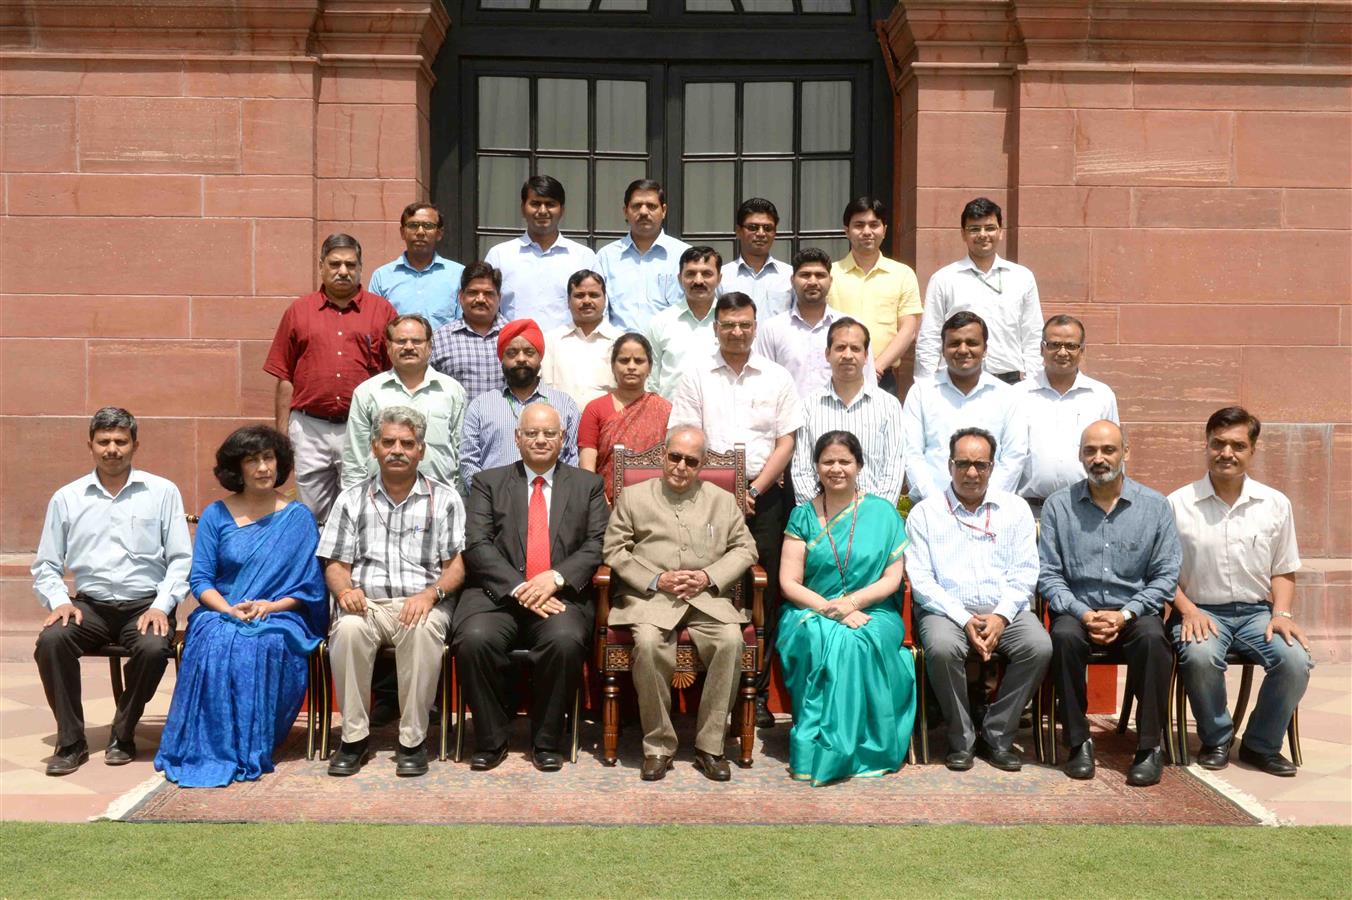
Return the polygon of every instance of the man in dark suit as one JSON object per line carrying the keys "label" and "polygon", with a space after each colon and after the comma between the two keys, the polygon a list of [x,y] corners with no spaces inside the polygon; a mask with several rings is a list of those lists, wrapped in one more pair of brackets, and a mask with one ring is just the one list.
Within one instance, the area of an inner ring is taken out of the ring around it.
{"label": "man in dark suit", "polygon": [[602,558],[602,544],[609,513],[600,476],[557,462],[565,436],[557,410],[545,403],[533,403],[522,412],[514,434],[522,461],[480,472],[474,478],[467,507],[466,548],[467,580],[452,619],[452,646],[459,676],[473,714],[475,745],[470,768],[483,772],[499,765],[508,751],[509,650],[516,646],[528,646],[533,653],[532,759],[540,771],[556,771],[562,767],[563,721],[580,680],[582,666],[591,645],[594,616],[590,582]]}

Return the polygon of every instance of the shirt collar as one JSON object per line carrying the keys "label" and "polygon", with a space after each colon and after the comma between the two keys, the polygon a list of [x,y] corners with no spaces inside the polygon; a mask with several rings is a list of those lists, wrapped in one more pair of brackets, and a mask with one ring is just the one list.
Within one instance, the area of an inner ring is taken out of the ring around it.
{"label": "shirt collar", "polygon": [[951,478],[945,490],[945,495],[948,501],[948,505],[954,514],[960,514],[974,515],[979,513],[988,506],[996,510],[1000,509],[1000,504],[989,488],[982,502],[975,511],[968,511],[957,496]]}
{"label": "shirt collar", "polygon": [[446,260],[435,251],[432,260],[425,269],[419,270],[410,263],[406,251],[400,255],[398,262],[398,266],[413,272],[429,272],[439,268],[445,268]]}
{"label": "shirt collar", "polygon": [[[1250,501],[1257,501],[1261,499],[1261,491],[1255,488],[1256,482],[1250,477],[1246,475],[1242,484],[1240,495],[1230,509],[1236,509]],[[1196,484],[1197,499],[1199,503],[1209,498],[1214,498],[1224,506],[1224,501],[1220,499],[1216,493],[1208,472]]]}
{"label": "shirt collar", "polygon": [[541,256],[552,254],[556,252],[567,253],[569,248],[567,240],[561,232],[549,249],[542,248],[537,241],[533,240],[526,231],[516,238],[519,252],[529,251]]}
{"label": "shirt collar", "polygon": [[[876,384],[870,384],[866,378],[863,385],[855,397],[853,403],[858,403],[868,399],[872,399],[879,390]],[[824,390],[824,395],[832,398],[843,407],[849,408],[849,404],[841,398],[832,379]]]}
{"label": "shirt collar", "polygon": [[507,320],[502,315],[498,315],[491,326],[487,335],[480,335],[475,331],[471,327],[463,318],[455,319],[449,326],[452,331],[463,331],[484,339],[492,338],[507,324]]}
{"label": "shirt collar", "polygon": [[[743,368],[743,374],[748,370],[756,372],[763,372],[768,359],[753,350],[750,354]],[[713,371],[725,368],[732,372],[730,365],[725,361],[721,349],[716,349],[710,359]]]}
{"label": "shirt collar", "polygon": [[[982,368],[977,386],[964,396],[971,398],[985,388],[1004,384]],[[958,390],[952,383],[946,364],[937,370],[935,376],[935,383],[951,385],[954,390]]]}
{"label": "shirt collar", "polygon": [[[1050,390],[1059,395],[1055,388],[1051,385],[1045,369],[1040,369],[1032,378],[1039,389],[1043,389]],[[1081,371],[1077,370],[1076,375],[1071,386],[1066,393],[1067,395],[1079,390],[1088,390],[1090,388],[1086,380],[1087,376]]]}
{"label": "shirt collar", "polygon": [[788,311],[791,319],[795,319],[810,329],[816,330],[822,327],[829,327],[840,314],[837,310],[833,309],[830,305],[826,305],[821,320],[815,325],[808,324],[799,311],[799,301],[795,295],[793,302],[790,306]]}
{"label": "shirt collar", "polygon": [[543,477],[545,481],[545,487],[552,489],[553,483],[557,470],[557,463],[542,473],[536,473],[528,467],[522,461],[522,467],[528,487],[532,485],[535,477]]}
{"label": "shirt collar", "polygon": [[[898,265],[896,261],[889,258],[883,253],[879,258],[873,269],[868,272],[876,271],[874,270],[889,272],[894,271]],[[853,270],[858,271],[863,274],[867,274],[856,260],[851,250],[841,262],[842,268],[848,271]]]}
{"label": "shirt collar", "polygon": [[[430,495],[430,489],[425,476],[419,472],[409,494],[403,502],[406,503],[416,495]],[[396,503],[385,488],[382,474],[378,470],[372,477],[374,484],[373,490],[384,496],[391,506],[397,507],[402,505],[402,503]]]}
{"label": "shirt collar", "polygon": [[362,301],[366,293],[364,287],[359,286],[356,292],[349,301],[348,307],[339,308],[336,304],[331,303],[325,290],[321,287],[317,293],[319,300],[317,308],[322,310],[325,306],[330,306],[341,311],[351,308],[354,312],[360,312]]}
{"label": "shirt collar", "polygon": [[579,326],[575,323],[563,332],[563,336],[576,336],[581,340],[591,342],[601,339],[613,341],[623,333],[603,317],[590,336],[583,335]]}
{"label": "shirt collar", "polygon": [[[959,269],[966,269],[974,271],[982,276],[986,275],[969,255],[965,255],[958,263]],[[1002,269],[1008,270],[1010,268],[1009,263],[997,254],[992,264],[990,272]]]}
{"label": "shirt collar", "polygon": [[401,390],[410,395],[416,394],[425,388],[442,386],[442,376],[428,364],[422,379],[416,387],[410,390],[404,386],[396,371],[392,368],[385,372],[381,383],[381,387],[395,385]]}
{"label": "shirt collar", "polygon": [[[1118,504],[1130,506],[1137,500],[1141,491],[1141,486],[1131,478],[1124,475],[1122,488],[1118,500]],[[1076,502],[1093,502],[1089,481],[1087,476],[1070,487],[1073,498]]]}
{"label": "shirt collar", "polygon": [[[85,495],[92,488],[104,496],[111,498],[115,496],[110,494],[100,481],[96,470],[89,473],[82,481]],[[133,467],[128,474],[127,482],[117,496],[121,496],[133,484],[147,484],[146,479],[141,471]]]}
{"label": "shirt collar", "polygon": [[542,392],[544,388],[543,380],[538,380],[536,387],[530,397],[526,401],[521,401],[517,399],[510,386],[504,386],[498,395],[510,403],[520,403],[522,407],[537,402],[543,402],[550,403],[549,398]]}
{"label": "shirt collar", "polygon": [[755,278],[760,277],[765,273],[776,273],[786,264],[772,256],[768,258],[760,273],[755,272],[740,254],[735,260],[734,267],[738,275],[746,275]]}
{"label": "shirt collar", "polygon": [[683,317],[702,325],[704,323],[713,321],[716,313],[716,303],[711,303],[708,311],[704,317],[700,318],[696,316],[690,306],[687,298],[683,295],[681,300],[679,317]]}
{"label": "shirt collar", "polygon": [[647,255],[654,254],[657,250],[661,250],[660,258],[667,258],[668,252],[665,230],[662,229],[645,255],[641,254],[634,243],[631,233],[627,232],[620,240],[621,248],[621,255],[631,252],[640,259]]}

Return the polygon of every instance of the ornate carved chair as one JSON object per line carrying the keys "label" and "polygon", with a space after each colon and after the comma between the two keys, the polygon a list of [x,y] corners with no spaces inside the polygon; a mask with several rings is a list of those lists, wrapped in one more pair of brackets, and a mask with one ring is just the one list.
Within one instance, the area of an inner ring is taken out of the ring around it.
{"label": "ornate carved chair", "polygon": [[[617,763],[619,717],[620,673],[631,672],[633,643],[628,626],[608,627],[611,573],[609,567],[602,565],[593,579],[597,590],[596,666],[603,679],[603,763],[609,767]],[[763,593],[767,576],[761,566],[753,565],[741,582],[732,589],[732,601],[742,610],[749,594],[751,601],[751,623],[745,626],[739,695],[733,718],[740,741],[740,756],[735,760],[740,767],[751,767],[755,732],[755,679],[764,661]],[[617,501],[624,487],[661,476],[664,445],[660,444],[642,451],[634,451],[617,444],[614,449],[614,492]],[[744,510],[747,484],[744,447],[739,444],[729,453],[708,452],[699,477],[731,492]],[[692,686],[704,666],[687,631],[682,628],[677,641],[677,664],[672,687],[684,689]]]}

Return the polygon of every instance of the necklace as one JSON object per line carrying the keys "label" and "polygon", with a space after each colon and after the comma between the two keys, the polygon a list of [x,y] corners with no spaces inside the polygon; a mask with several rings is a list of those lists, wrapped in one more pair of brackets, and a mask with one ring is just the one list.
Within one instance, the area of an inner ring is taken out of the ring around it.
{"label": "necklace", "polygon": [[842,564],[835,540],[830,531],[830,520],[827,516],[826,501],[825,494],[822,498],[822,512],[827,521],[824,527],[842,583],[842,588],[846,587],[845,577],[850,561],[859,507],[857,492],[853,501],[853,511],[847,541],[847,548],[844,561]]}

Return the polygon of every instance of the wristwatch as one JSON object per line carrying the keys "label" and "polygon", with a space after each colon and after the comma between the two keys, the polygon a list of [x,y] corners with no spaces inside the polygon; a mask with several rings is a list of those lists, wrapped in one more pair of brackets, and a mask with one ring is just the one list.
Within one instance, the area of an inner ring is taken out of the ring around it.
{"label": "wristwatch", "polygon": [[1295,619],[1292,613],[1288,611],[1276,611],[1272,615],[1283,617],[1289,619]]}
{"label": "wristwatch", "polygon": [[437,603],[443,602],[447,599],[448,595],[440,586],[434,585],[434,589]]}
{"label": "wristwatch", "polygon": [[753,485],[747,488],[747,493],[753,500],[759,497],[761,492]]}
{"label": "wristwatch", "polygon": [[1121,610],[1124,621],[1129,621],[1135,617],[1134,612],[1126,609]]}
{"label": "wristwatch", "polygon": [[555,570],[553,572],[553,580],[556,588],[561,589],[566,586],[566,581],[562,575]]}

